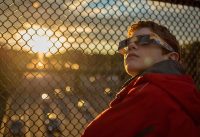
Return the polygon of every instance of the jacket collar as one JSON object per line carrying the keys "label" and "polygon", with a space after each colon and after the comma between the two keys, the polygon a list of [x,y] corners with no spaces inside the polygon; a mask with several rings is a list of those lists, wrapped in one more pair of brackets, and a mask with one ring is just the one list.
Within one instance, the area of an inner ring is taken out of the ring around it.
{"label": "jacket collar", "polygon": [[149,73],[156,73],[171,74],[175,74],[180,75],[185,73],[184,69],[182,67],[177,61],[170,60],[166,60],[155,64],[151,67],[142,72],[141,75],[143,75]]}
{"label": "jacket collar", "polygon": [[185,74],[185,71],[181,65],[181,64],[176,61],[170,60],[167,60],[159,62],[148,68],[142,72],[126,81],[124,85],[123,85],[121,89],[125,87],[134,80],[141,76],[142,76],[149,73],[157,73],[170,74],[174,74],[178,75]]}

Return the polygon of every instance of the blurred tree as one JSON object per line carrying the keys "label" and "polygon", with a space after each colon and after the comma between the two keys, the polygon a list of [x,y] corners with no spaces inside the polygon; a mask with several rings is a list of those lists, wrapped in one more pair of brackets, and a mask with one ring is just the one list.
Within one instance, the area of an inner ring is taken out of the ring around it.
{"label": "blurred tree", "polygon": [[0,45],[0,81],[0,117],[1,122],[2,122],[2,118],[4,114],[4,112],[6,105],[7,100],[9,96],[14,90],[18,84],[22,75],[23,72],[20,70],[19,65],[20,63],[17,64],[16,60],[21,56],[17,55],[20,54],[16,51],[3,49],[2,47],[4,46]]}

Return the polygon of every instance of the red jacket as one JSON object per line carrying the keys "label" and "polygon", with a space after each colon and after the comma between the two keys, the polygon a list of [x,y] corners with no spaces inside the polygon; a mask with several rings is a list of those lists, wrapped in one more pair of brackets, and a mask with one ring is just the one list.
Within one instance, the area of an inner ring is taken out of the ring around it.
{"label": "red jacket", "polygon": [[117,98],[111,103],[109,108],[103,112],[90,123],[84,133],[82,137],[200,137],[200,93],[196,89],[191,77],[185,75],[163,74],[153,73],[149,73],[134,80],[127,86],[118,93]]}

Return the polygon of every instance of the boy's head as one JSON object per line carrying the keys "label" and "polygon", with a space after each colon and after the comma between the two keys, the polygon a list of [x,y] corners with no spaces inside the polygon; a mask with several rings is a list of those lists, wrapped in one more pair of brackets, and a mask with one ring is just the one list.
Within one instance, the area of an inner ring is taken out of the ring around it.
{"label": "boy's head", "polygon": [[139,21],[138,23],[134,24],[131,25],[128,31],[128,37],[134,36],[133,35],[133,33],[137,30],[143,28],[149,28],[152,32],[156,34],[163,40],[173,48],[175,52],[179,53],[180,54],[179,42],[177,40],[175,36],[171,33],[170,32],[166,27],[158,24],[152,21]]}
{"label": "boy's head", "polygon": [[125,41],[120,42],[119,50],[123,55],[124,53],[124,63],[127,73],[133,76],[143,71],[154,64],[162,61],[165,60],[171,59],[177,61],[179,60],[179,44],[175,37],[169,31],[166,27],[162,26],[151,21],[140,21],[136,24],[132,24],[128,32],[128,39],[124,40]]}

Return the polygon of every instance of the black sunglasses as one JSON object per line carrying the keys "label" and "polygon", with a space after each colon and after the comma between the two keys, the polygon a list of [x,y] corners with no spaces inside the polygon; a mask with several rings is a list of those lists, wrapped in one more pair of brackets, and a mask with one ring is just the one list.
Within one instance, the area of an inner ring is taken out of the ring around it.
{"label": "black sunglasses", "polygon": [[134,43],[135,44],[139,46],[142,46],[155,45],[163,47],[163,48],[168,50],[169,51],[173,52],[175,50],[165,42],[158,36],[155,34],[151,34],[153,35],[142,35],[134,36],[124,40],[119,43],[118,52],[124,55],[127,52],[128,48],[129,45]]}

